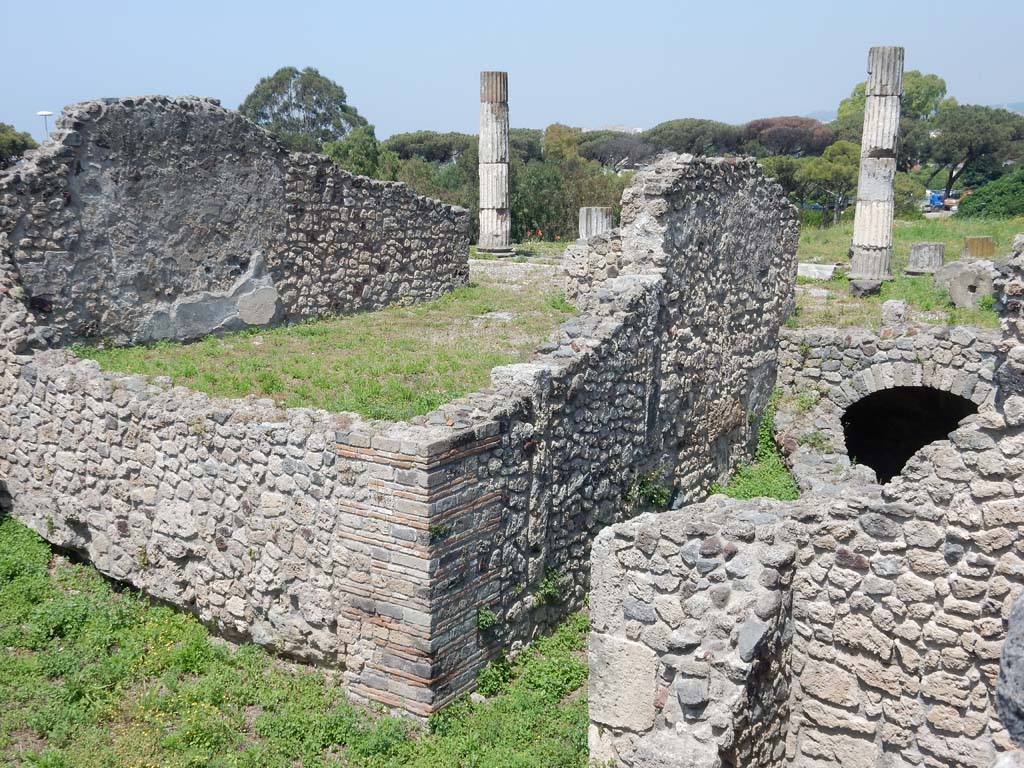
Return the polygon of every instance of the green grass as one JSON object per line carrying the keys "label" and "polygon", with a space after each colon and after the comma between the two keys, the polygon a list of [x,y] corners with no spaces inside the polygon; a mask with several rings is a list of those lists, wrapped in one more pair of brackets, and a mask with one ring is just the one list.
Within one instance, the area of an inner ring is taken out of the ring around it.
{"label": "green grass", "polygon": [[[104,369],[140,374],[170,376],[175,383],[218,396],[237,397],[252,394],[270,397],[284,407],[316,407],[334,411],[354,411],[370,418],[400,420],[426,413],[443,403],[489,384],[490,368],[523,360],[565,319],[576,311],[558,293],[519,289],[485,277],[435,301],[283,327],[211,337],[190,345],[166,342],[144,347],[118,348],[75,348],[78,355],[97,360]],[[512,320],[485,316],[499,310],[514,313]]]}
{"label": "green grass", "polygon": [[714,484],[710,490],[711,494],[719,493],[738,499],[748,499],[760,497],[768,497],[783,500],[793,500],[799,498],[799,490],[792,476],[783,461],[774,440],[774,414],[779,394],[775,393],[765,409],[759,429],[757,446],[753,463],[739,466],[725,485]]}
{"label": "green grass", "polygon": [[200,768],[316,768],[332,766],[367,768],[496,766],[579,767],[586,766],[587,703],[580,690],[586,678],[585,640],[588,620],[578,613],[511,663],[503,658],[481,673],[481,687],[490,697],[480,704],[461,699],[432,719],[429,729],[421,731],[403,719],[381,716],[348,703],[336,673],[284,664],[251,644],[235,648],[214,640],[194,617],[163,606],[153,606],[132,591],[115,591],[93,568],[54,557],[43,540],[14,520],[0,519],[0,747],[0,765],[45,768]]}
{"label": "green grass", "polygon": [[882,303],[894,299],[907,301],[910,311],[910,320],[931,324],[970,325],[986,328],[999,328],[999,319],[990,300],[977,309],[955,308],[948,293],[936,286],[932,275],[913,276],[899,275],[892,280],[884,282],[878,295],[863,297],[850,296],[848,279],[839,272],[830,281],[814,281],[815,286],[829,291],[823,300],[802,291],[797,294],[797,312],[787,323],[789,327],[810,327],[819,326],[880,328],[882,324]]}
{"label": "green grass", "polygon": [[[966,219],[955,216],[940,219],[898,220],[894,223],[893,244],[893,274],[900,274],[907,263],[911,244],[922,241],[944,242],[946,246],[946,260],[951,261],[959,258],[965,236],[991,236],[995,238],[997,256],[1008,253],[1015,234],[1024,231],[1024,217],[993,219]],[[797,255],[800,262],[831,263],[847,264],[848,260],[847,253],[852,239],[853,223],[849,222],[826,228],[802,226]]]}

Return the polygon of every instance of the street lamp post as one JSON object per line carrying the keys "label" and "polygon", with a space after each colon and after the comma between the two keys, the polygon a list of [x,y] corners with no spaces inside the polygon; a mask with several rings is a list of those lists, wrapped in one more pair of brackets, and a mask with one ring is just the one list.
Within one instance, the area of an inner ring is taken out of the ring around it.
{"label": "street lamp post", "polygon": [[43,110],[37,112],[37,115],[42,117],[44,121],[44,140],[47,138],[49,133],[48,128],[48,118],[54,114],[50,111]]}

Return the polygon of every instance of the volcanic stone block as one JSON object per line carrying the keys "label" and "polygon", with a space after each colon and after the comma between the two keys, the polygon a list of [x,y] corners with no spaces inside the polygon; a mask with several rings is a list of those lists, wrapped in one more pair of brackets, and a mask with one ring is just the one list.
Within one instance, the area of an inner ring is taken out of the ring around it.
{"label": "volcanic stone block", "polygon": [[590,715],[593,720],[615,728],[627,728],[634,731],[643,732],[653,727],[656,711],[655,705],[657,657],[654,651],[642,644],[625,639],[595,633],[591,635],[589,656],[591,661],[590,686]]}
{"label": "volcanic stone block", "polygon": [[963,308],[978,308],[981,297],[993,295],[994,279],[998,274],[991,261],[963,259],[947,263],[935,273],[935,284],[948,291],[955,306]]}

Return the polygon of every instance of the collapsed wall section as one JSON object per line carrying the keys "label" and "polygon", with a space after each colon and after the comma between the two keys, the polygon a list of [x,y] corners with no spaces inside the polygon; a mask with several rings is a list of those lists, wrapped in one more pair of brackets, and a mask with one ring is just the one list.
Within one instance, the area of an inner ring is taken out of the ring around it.
{"label": "collapsed wall section", "polygon": [[415,195],[403,185],[352,176],[321,156],[289,153],[267,132],[211,99],[144,97],[83,102],[66,107],[50,140],[0,176],[0,262],[12,273],[19,299],[31,310],[33,327],[18,341],[20,347],[105,342],[124,344],[164,339],[189,340],[215,332],[383,307],[395,302],[434,298],[467,280],[469,212]]}

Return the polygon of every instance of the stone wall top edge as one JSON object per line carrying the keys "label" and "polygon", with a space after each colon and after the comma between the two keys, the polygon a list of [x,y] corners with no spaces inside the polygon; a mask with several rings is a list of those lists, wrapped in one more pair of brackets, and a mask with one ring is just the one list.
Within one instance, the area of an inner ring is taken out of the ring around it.
{"label": "stone wall top edge", "polygon": [[[180,385],[174,385],[168,377],[152,377],[103,369],[95,361],[79,357],[68,349],[49,349],[15,357],[22,368],[31,367],[35,378],[48,381],[70,376],[78,389],[94,384],[105,384],[139,394],[141,399],[159,398],[173,400],[177,413],[219,412],[220,419],[234,423],[259,421],[269,423],[301,422],[319,424],[326,430],[333,430],[339,442],[360,446],[378,438],[402,442],[402,451],[430,455],[430,446],[452,441],[471,433],[478,439],[496,431],[497,422],[522,407],[526,400],[536,396],[543,385],[537,380],[523,378],[523,372],[543,370],[542,378],[569,375],[586,365],[593,349],[610,337],[611,329],[606,327],[606,334],[569,360],[535,354],[533,360],[492,369],[497,379],[492,386],[451,401],[425,417],[414,417],[415,421],[396,421],[368,418],[354,412],[334,412],[321,409],[281,407],[269,399],[251,395],[241,398],[218,397]],[[611,321],[603,324],[619,328],[621,321]]]}
{"label": "stone wall top edge", "polygon": [[31,176],[35,159],[70,159],[73,154],[64,143],[63,138],[78,125],[88,131],[87,126],[117,107],[131,110],[150,107],[176,108],[188,111],[199,107],[245,122],[257,136],[273,145],[273,149],[294,166],[306,165],[328,167],[341,177],[346,177],[373,189],[392,189],[406,194],[409,198],[429,201],[440,209],[446,209],[454,216],[470,215],[467,209],[416,193],[403,182],[379,180],[351,173],[338,166],[328,157],[320,153],[293,152],[286,149],[276,136],[237,111],[222,106],[220,100],[213,97],[188,95],[173,96],[151,95],[88,99],[66,105],[56,119],[54,130],[37,148],[26,151],[19,162],[0,172],[0,180],[16,177],[27,171]]}
{"label": "stone wall top edge", "polygon": [[95,361],[79,357],[67,349],[45,349],[30,355],[16,356],[24,379],[27,367],[32,369],[34,378],[44,381],[55,381],[63,377],[71,377],[76,388],[83,389],[94,384],[111,384],[113,390],[123,390],[137,394],[141,400],[163,398],[174,404],[174,411],[187,418],[189,414],[218,413],[218,418],[224,422],[239,423],[258,422],[271,423],[300,422],[320,424],[327,430],[342,428],[352,420],[361,418],[358,414],[311,408],[282,408],[270,399],[252,395],[241,398],[220,397],[171,383],[169,377],[149,377],[137,374],[104,370]]}
{"label": "stone wall top edge", "polygon": [[[973,335],[976,339],[995,343],[1000,341],[1002,337],[997,329],[984,329],[968,325],[946,325],[905,324],[899,325],[885,326],[878,331],[862,326],[837,327],[827,326],[815,326],[803,328],[780,328],[780,340],[804,340],[808,337],[830,337],[835,338],[846,337],[867,338],[881,340],[904,338],[927,337],[941,339],[948,339],[954,331],[961,331]],[[883,331],[891,332],[883,335]]]}
{"label": "stone wall top edge", "polygon": [[[671,191],[671,187],[664,187],[665,177],[674,174],[687,175],[701,172],[701,169],[719,170],[730,169],[749,174],[752,179],[758,177],[768,180],[773,186],[771,191],[777,200],[784,203],[783,209],[795,221],[800,216],[796,206],[791,203],[782,188],[774,178],[768,176],[756,157],[747,155],[739,156],[705,156],[686,153],[661,152],[653,162],[641,168],[636,177],[641,183],[635,182],[624,192],[623,201],[631,188],[636,190],[649,197],[657,197]],[[656,181],[655,186],[649,187],[643,181]]]}
{"label": "stone wall top edge", "polygon": [[416,193],[405,182],[381,180],[366,176],[352,173],[335,164],[328,156],[319,153],[297,152],[287,152],[288,162],[294,166],[324,167],[340,177],[350,179],[360,185],[373,189],[392,190],[405,193],[409,198],[420,199],[431,202],[438,208],[448,209],[454,215],[469,215],[469,210],[463,207],[443,202],[443,201]]}

